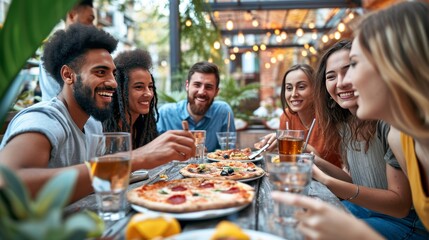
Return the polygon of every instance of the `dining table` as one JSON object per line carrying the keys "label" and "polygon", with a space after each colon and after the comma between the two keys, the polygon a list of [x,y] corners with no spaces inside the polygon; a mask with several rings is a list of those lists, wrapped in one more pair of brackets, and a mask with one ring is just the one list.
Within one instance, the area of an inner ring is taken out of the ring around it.
{"label": "dining table", "polygon": [[[222,209],[219,210],[209,216],[201,215],[194,217],[191,216],[183,219],[179,218],[180,225],[183,232],[205,229],[213,229],[221,220],[226,220],[234,223],[243,229],[247,229],[260,232],[264,232],[279,236],[285,239],[296,239],[288,236],[295,232],[292,232],[275,221],[275,204],[271,197],[272,186],[267,175],[245,183],[255,188],[255,198],[248,206],[226,214]],[[178,171],[189,163],[186,162],[172,161],[172,162],[159,166],[153,169],[148,170],[148,178],[144,180],[136,182],[130,184],[128,190],[136,188],[146,184],[151,184],[160,181],[165,181],[184,178]],[[127,215],[122,219],[115,221],[105,221],[105,229],[102,235],[102,239],[125,239],[125,232],[126,226],[131,217],[138,212],[128,204],[127,209]],[[326,186],[312,179],[308,193],[308,196],[322,200],[346,211],[341,202]],[[97,212],[97,202],[94,194],[90,194],[66,207],[65,212],[69,214],[86,209]],[[259,161],[253,161],[256,165],[266,169],[263,157],[259,157]],[[203,162],[209,162],[206,158]],[[166,175],[169,179],[164,179]]]}

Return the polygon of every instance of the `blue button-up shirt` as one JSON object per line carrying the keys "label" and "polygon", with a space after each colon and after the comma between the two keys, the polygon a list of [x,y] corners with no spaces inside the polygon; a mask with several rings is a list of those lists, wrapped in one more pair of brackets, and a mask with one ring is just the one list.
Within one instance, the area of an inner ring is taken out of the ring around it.
{"label": "blue button-up shirt", "polygon": [[220,101],[214,101],[202,119],[197,123],[192,119],[187,110],[188,100],[183,100],[177,103],[172,103],[164,104],[159,110],[159,120],[157,124],[157,131],[161,134],[169,130],[177,130],[182,129],[182,120],[188,120],[190,130],[206,130],[206,137],[205,144],[209,152],[212,152],[217,149],[221,149],[217,139],[216,132],[227,132],[228,112],[230,112],[231,119],[229,132],[235,132],[236,130],[234,122],[234,116],[231,107],[226,102]]}

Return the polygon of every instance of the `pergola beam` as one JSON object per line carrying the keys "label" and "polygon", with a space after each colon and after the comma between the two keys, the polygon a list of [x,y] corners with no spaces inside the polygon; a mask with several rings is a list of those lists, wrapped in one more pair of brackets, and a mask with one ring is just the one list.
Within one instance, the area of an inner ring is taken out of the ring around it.
{"label": "pergola beam", "polygon": [[329,8],[354,8],[362,6],[362,1],[360,0],[295,0],[269,1],[263,1],[242,2],[238,0],[235,2],[216,2],[218,1],[207,3],[211,7],[205,10],[212,11],[237,11],[260,10],[274,10],[297,9],[306,9]]}
{"label": "pergola beam", "polygon": [[[220,32],[222,36],[231,35],[236,35],[240,33],[240,32],[244,34],[252,34],[256,35],[265,34],[268,32],[274,34],[275,29],[261,29],[254,28],[250,29],[243,29],[225,30],[221,30]],[[312,28],[314,29],[308,28],[302,28],[305,33],[314,32],[323,33],[321,32],[326,32],[332,29],[333,28],[324,27],[320,27],[318,28]],[[279,28],[280,32],[285,32],[288,34],[295,34],[298,28]]]}
{"label": "pergola beam", "polygon": [[[275,48],[303,48],[306,46],[302,44],[268,44],[270,45],[266,45],[267,50],[268,49]],[[252,46],[248,45],[238,45],[236,46],[228,46],[228,49],[231,50],[236,47],[240,50],[252,50],[253,48],[253,44]],[[261,51],[260,49],[259,51]]]}

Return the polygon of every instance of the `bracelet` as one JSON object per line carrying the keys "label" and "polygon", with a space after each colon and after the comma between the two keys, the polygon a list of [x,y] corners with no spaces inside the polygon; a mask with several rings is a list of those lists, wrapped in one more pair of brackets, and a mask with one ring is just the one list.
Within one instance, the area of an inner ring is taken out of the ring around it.
{"label": "bracelet", "polygon": [[357,187],[355,195],[347,199],[348,201],[351,200],[355,199],[359,194],[360,193],[359,186],[360,185],[356,185]]}

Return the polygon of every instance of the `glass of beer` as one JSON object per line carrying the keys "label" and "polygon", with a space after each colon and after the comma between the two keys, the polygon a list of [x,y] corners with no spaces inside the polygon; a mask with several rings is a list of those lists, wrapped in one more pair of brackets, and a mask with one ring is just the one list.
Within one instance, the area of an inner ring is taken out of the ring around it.
{"label": "glass of beer", "polygon": [[195,140],[196,150],[196,156],[191,158],[191,162],[197,162],[199,163],[203,161],[204,160],[205,150],[205,146],[206,130],[190,130],[190,131],[193,135]]}
{"label": "glass of beer", "polygon": [[90,136],[88,147],[88,161],[86,161],[90,173],[92,185],[96,196],[99,216],[105,220],[112,221],[125,217],[126,213],[126,191],[129,184],[129,179],[131,167],[131,150],[132,150],[130,133],[122,132],[108,132],[100,134],[94,134]]}
{"label": "glass of beer", "polygon": [[303,130],[291,130],[287,129],[289,130],[277,130],[277,134],[278,148],[279,154],[283,154],[287,155],[298,154],[302,153],[302,147],[303,147],[305,131]]}

